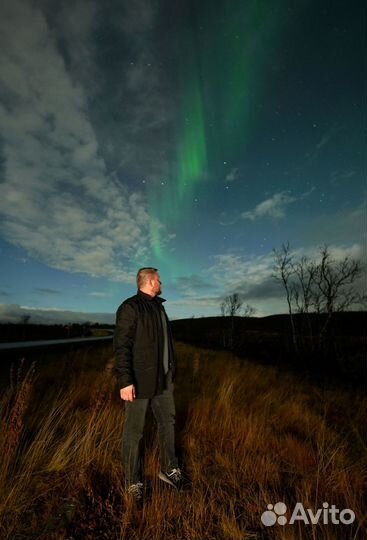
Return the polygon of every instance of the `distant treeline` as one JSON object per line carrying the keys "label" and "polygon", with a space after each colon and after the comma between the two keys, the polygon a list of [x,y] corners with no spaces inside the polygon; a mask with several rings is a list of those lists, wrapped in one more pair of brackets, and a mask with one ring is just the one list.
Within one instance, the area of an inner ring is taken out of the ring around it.
{"label": "distant treeline", "polygon": [[0,342],[9,342],[62,339],[81,337],[88,337],[94,335],[96,331],[100,329],[113,328],[113,325],[95,323],[95,324],[86,323],[82,324],[75,323],[52,325],[25,323],[27,324],[2,323],[4,324],[0,324]]}

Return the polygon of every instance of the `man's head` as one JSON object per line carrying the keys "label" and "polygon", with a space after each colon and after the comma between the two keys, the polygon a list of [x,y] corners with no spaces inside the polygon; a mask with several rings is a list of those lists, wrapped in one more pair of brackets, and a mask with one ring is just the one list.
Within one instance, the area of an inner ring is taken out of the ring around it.
{"label": "man's head", "polygon": [[138,289],[154,297],[161,294],[161,283],[159,274],[158,269],[151,267],[144,267],[139,269],[136,277]]}

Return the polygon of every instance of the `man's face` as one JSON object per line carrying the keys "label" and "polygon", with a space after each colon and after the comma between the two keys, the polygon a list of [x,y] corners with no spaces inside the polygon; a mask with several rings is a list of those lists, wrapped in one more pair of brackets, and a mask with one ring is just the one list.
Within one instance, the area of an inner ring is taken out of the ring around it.
{"label": "man's face", "polygon": [[160,295],[162,291],[161,288],[162,283],[161,282],[160,278],[159,273],[156,273],[151,280],[152,292],[155,295]]}

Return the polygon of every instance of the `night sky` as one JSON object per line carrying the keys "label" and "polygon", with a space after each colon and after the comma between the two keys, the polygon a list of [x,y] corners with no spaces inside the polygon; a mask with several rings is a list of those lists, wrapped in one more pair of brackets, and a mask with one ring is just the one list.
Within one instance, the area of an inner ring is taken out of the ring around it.
{"label": "night sky", "polygon": [[140,266],[156,266],[160,272],[168,316],[172,318],[219,315],[222,297],[238,291],[260,316],[287,311],[283,292],[271,276],[274,262],[272,250],[288,240],[297,254],[315,256],[320,246],[327,243],[337,259],[349,255],[366,261],[366,14],[365,1],[277,0],[128,0],[2,0],[0,8],[0,320],[19,321],[22,313],[31,313],[31,322],[113,321],[115,311],[123,299],[136,293],[135,274]]}

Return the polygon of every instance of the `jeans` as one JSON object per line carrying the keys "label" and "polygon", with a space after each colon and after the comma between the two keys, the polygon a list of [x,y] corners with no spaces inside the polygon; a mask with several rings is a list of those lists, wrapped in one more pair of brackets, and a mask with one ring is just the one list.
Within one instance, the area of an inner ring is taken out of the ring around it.
{"label": "jeans", "polygon": [[136,399],[132,402],[128,401],[125,402],[125,421],[122,444],[122,455],[125,474],[125,483],[127,486],[142,481],[141,465],[140,444],[143,434],[146,414],[149,403],[157,423],[159,439],[160,460],[161,470],[167,472],[178,466],[177,459],[175,452],[175,435],[174,431],[175,421],[175,407],[173,395],[173,387],[171,371],[167,372],[167,387],[162,394],[157,395],[150,399]]}

